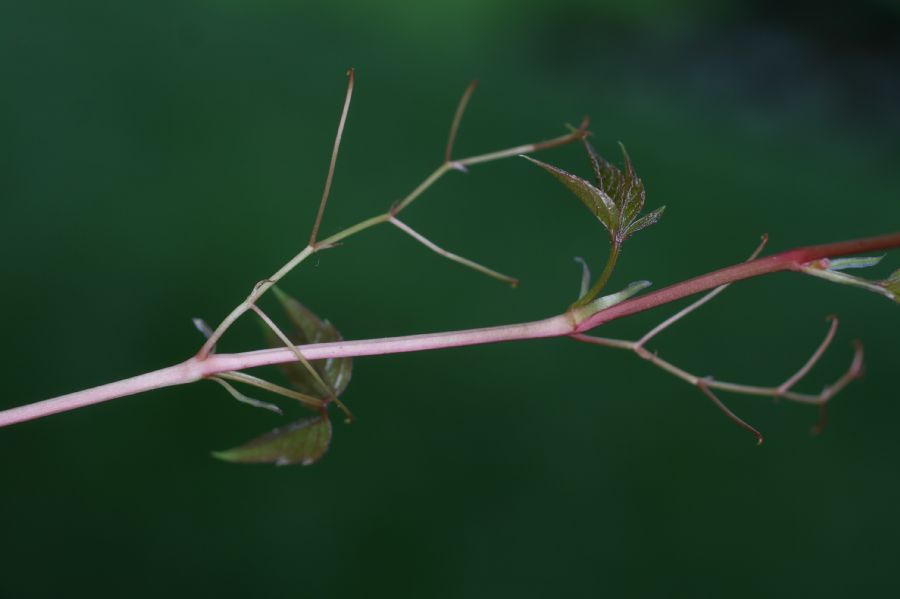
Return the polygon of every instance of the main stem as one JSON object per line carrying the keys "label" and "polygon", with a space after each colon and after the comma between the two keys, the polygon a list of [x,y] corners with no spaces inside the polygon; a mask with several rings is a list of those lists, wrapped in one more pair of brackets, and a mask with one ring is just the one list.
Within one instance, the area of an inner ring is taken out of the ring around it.
{"label": "main stem", "polygon": [[[878,237],[800,248],[715,271],[612,306],[576,324],[568,313],[540,321],[469,330],[298,346],[307,360],[402,353],[519,340],[564,336],[581,333],[605,323],[735,281],[781,271],[799,271],[811,261],[866,252],[887,250],[900,247],[900,232]],[[0,427],[6,426],[150,390],[190,383],[223,372],[294,361],[297,357],[291,349],[281,348],[233,354],[211,354],[204,359],[192,358],[180,364],[120,381],[0,412]]]}

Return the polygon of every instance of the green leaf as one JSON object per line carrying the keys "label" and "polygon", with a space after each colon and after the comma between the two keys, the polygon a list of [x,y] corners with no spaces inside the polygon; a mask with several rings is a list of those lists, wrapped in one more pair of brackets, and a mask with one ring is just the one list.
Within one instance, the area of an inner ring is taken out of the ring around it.
{"label": "green leaf", "polygon": [[526,158],[551,174],[578,197],[602,223],[610,234],[611,243],[620,245],[629,237],[638,231],[658,222],[664,208],[660,208],[641,218],[638,217],[644,207],[646,194],[643,182],[637,175],[632,162],[624,146],[620,144],[624,158],[624,172],[599,155],[586,138],[583,142],[594,174],[596,186],[587,181],[565,171],[526,156]]}
{"label": "green leaf", "polygon": [[618,211],[614,202],[610,196],[587,181],[563,170],[527,156],[522,156],[551,174],[576,196],[600,221],[609,232],[611,237],[614,237],[619,226]]}
{"label": "green leaf", "polygon": [[[646,194],[643,182],[636,174],[633,165],[624,145],[619,144],[623,154],[625,163],[625,171],[622,186],[620,192],[619,204],[622,215],[621,222],[626,223],[633,223],[644,207],[645,203]],[[655,221],[644,226],[657,222]]]}
{"label": "green leaf", "polygon": [[636,220],[629,225],[625,233],[624,238],[626,239],[635,233],[658,222],[665,209],[665,206],[663,206]]}
{"label": "green leaf", "polygon": [[622,187],[624,183],[624,178],[620,170],[598,154],[593,146],[585,139],[582,140],[590,161],[595,178],[596,187],[608,195],[613,201],[614,206],[619,206],[615,201],[615,197],[619,196]]}
{"label": "green leaf", "polygon": [[[342,341],[343,337],[329,321],[321,319],[295,299],[276,286],[272,291],[284,310],[291,324],[291,332],[285,331],[292,342],[298,345]],[[310,362],[323,380],[331,389],[335,396],[339,396],[346,390],[352,375],[352,358],[330,358]],[[309,371],[300,363],[292,362],[279,366],[297,390],[308,395],[320,397],[324,392]],[[271,347],[282,347],[284,343],[267,327],[263,327],[267,344]]]}
{"label": "green leaf", "polygon": [[278,428],[243,445],[231,449],[212,453],[214,457],[224,461],[240,463],[273,463],[280,466],[293,464],[310,465],[319,460],[328,450],[332,435],[332,426],[327,416],[316,416],[295,422],[285,427]]}
{"label": "green leaf", "polygon": [[612,199],[618,214],[618,222],[626,226],[635,219],[644,207],[646,194],[642,180],[637,176],[630,158],[624,146],[619,144],[623,154],[625,166],[624,172],[599,155],[590,143],[584,138],[583,143],[587,151],[595,176],[597,187]]}

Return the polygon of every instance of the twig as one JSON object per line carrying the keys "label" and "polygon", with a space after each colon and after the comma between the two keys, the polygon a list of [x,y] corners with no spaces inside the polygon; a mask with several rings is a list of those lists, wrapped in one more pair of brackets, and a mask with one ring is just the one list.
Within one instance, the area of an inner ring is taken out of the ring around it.
{"label": "twig", "polygon": [[380,224],[387,222],[406,208],[450,170],[474,164],[516,156],[523,152],[531,152],[558,146],[580,139],[588,134],[587,129],[589,119],[585,118],[579,128],[565,135],[553,139],[450,162],[444,162],[438,167],[401,200],[393,204],[387,212],[369,218],[336,233],[324,240],[315,242],[328,195],[335,162],[352,90],[353,74],[352,69],[349,73],[348,91],[335,143],[335,147],[323,197],[311,237],[312,242],[261,284],[254,288],[245,300],[236,306],[217,327],[195,356],[200,361],[208,358],[216,344],[232,325],[244,314],[274,285],[310,256],[323,248],[332,247],[350,236]]}
{"label": "twig", "polygon": [[[639,347],[644,346],[648,341],[679,320],[705,304],[726,289],[730,285],[726,284],[714,289],[691,304],[665,320],[645,334],[636,344]],[[750,256],[745,262],[749,262],[756,259],[768,242],[768,235],[764,234],[761,238],[761,242]]]}
{"label": "twig", "polygon": [[779,392],[783,394],[788,391],[809,372],[818,361],[830,345],[838,326],[839,322],[836,316],[832,315],[827,318],[830,320],[830,327],[825,337],[816,350],[810,357],[806,363],[792,376],[787,379],[783,384],[778,387]]}
{"label": "twig", "polygon": [[430,187],[451,168],[449,163],[443,163],[405,197],[400,201],[394,204],[389,211],[391,215],[396,215],[407,207],[425,191]]}
{"label": "twig", "polygon": [[452,157],[452,152],[460,123],[463,115],[468,103],[478,84],[478,80],[473,80],[467,87],[460,100],[451,125],[445,152],[445,162],[450,164]]}
{"label": "twig", "polygon": [[350,68],[347,73],[348,79],[348,84],[343,107],[334,143],[331,159],[323,193],[312,230],[308,246],[316,247],[317,237],[329,195],[340,145],[353,91],[354,81],[354,69]]}
{"label": "twig", "polygon": [[280,407],[271,403],[257,400],[249,397],[242,393],[226,381],[224,376],[215,376],[209,378],[223,387],[233,398],[242,403],[258,408],[269,410],[279,415],[284,415]]}
{"label": "twig", "polygon": [[[338,233],[316,245],[308,245],[259,286],[220,323],[196,356],[176,365],[134,377],[0,412],[0,427],[159,388],[185,384],[228,371],[298,360],[295,349],[303,356],[313,359],[408,352],[525,339],[581,334],[604,323],[649,309],[735,281],[781,271],[802,271],[816,260],[900,247],[900,232],[877,237],[801,248],[708,273],[602,309],[580,321],[568,313],[540,321],[464,331],[313,345],[229,355],[209,353],[224,333],[242,315],[273,285],[321,247],[330,247],[345,237],[390,220],[446,172],[457,164],[468,165],[504,158],[568,143],[586,137],[588,122],[586,118],[579,128],[565,135],[545,141],[463,159],[453,164],[444,163],[401,202],[386,213],[374,216]],[[860,374],[862,354],[860,347],[849,372],[821,395],[827,399]],[[798,401],[823,402],[788,391],[783,396]],[[764,395],[765,388],[745,388],[755,393]]]}
{"label": "twig", "polygon": [[463,257],[443,249],[395,217],[391,217],[389,222],[409,235],[414,239],[421,243],[434,252],[450,260],[482,273],[488,276],[507,283],[513,287],[517,287],[519,283],[518,279],[503,274]]}
{"label": "twig", "polygon": [[[832,384],[817,394],[798,393],[789,390],[792,386],[808,373],[830,343],[836,330],[837,322],[834,318],[825,339],[800,370],[784,384],[774,387],[768,387],[740,384],[716,380],[710,377],[700,377],[684,370],[648,351],[637,341],[632,341],[599,337],[582,334],[570,335],[573,339],[591,344],[633,351],[636,355],[678,378],[701,389],[708,397],[714,389],[746,395],[782,398],[795,402],[823,406],[851,382],[861,376],[863,369],[863,346],[858,342],[854,343],[854,354],[847,371]],[[735,421],[744,422],[725,408],[726,414]],[[742,426],[758,434],[749,424],[743,423]],[[718,404],[722,404],[718,400],[711,398]]]}
{"label": "twig", "polygon": [[541,142],[523,145],[495,152],[474,156],[467,158],[456,160],[452,163],[456,165],[469,166],[475,164],[521,155],[566,144],[583,138],[588,134],[587,129],[590,122],[589,118],[585,117],[579,127],[567,134]]}
{"label": "twig", "polygon": [[697,385],[701,392],[709,398],[727,417],[740,426],[754,435],[757,440],[757,445],[761,445],[764,441],[764,438],[760,432],[748,423],[739,417],[726,406],[708,387],[706,380],[701,379]]}
{"label": "twig", "polygon": [[322,410],[325,406],[325,402],[318,398],[298,392],[294,390],[278,385],[246,373],[240,372],[232,371],[218,374],[217,377],[244,383],[297,401],[304,405],[314,409]]}
{"label": "twig", "polygon": [[[813,430],[818,433],[824,428],[827,416],[826,404],[835,394],[860,375],[862,370],[862,346],[858,344],[850,367],[847,372],[832,385],[816,395],[791,392],[794,385],[807,375],[828,348],[836,332],[838,321],[833,315],[829,317],[831,323],[823,341],[799,370],[778,387],[762,387],[717,381],[710,377],[700,378],[664,360],[654,353],[648,352],[644,347],[647,342],[665,329],[708,302],[728,287],[727,283],[715,288],[655,327],[635,342],[595,337],[581,334],[572,335],[577,340],[604,346],[631,350],[639,356],[673,375],[697,387],[731,419],[756,436],[759,444],[763,443],[763,437],[758,431],[726,407],[710,389],[714,388],[742,394],[767,396],[820,405],[822,409],[819,422]],[[754,261],[767,243],[768,237],[763,234],[761,242],[745,263]]]}

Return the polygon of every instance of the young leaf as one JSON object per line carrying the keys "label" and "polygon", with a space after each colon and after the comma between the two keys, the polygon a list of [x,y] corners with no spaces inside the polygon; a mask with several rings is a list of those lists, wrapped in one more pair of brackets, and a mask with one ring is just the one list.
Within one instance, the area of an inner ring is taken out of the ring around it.
{"label": "young leaf", "polygon": [[220,452],[213,452],[213,456],[224,461],[240,463],[273,463],[280,466],[293,464],[310,465],[319,460],[328,450],[332,435],[332,427],[329,419],[323,415],[300,420],[285,427],[278,428],[243,445]]}
{"label": "young leaf", "polygon": [[543,169],[552,175],[574,194],[600,221],[613,238],[618,227],[618,214],[615,204],[610,196],[587,181],[558,168],[526,156],[522,156]]}
{"label": "young leaf", "polygon": [[866,257],[856,257],[840,258],[829,260],[827,266],[827,270],[842,270],[856,268],[865,268],[875,266],[880,263],[884,256],[884,255],[880,256]]}
{"label": "young leaf", "polygon": [[623,177],[621,171],[597,153],[594,147],[585,139],[582,140],[590,161],[595,178],[596,187],[612,198],[618,195],[623,183]]}
{"label": "young leaf", "polygon": [[630,224],[625,232],[624,238],[626,239],[639,231],[658,222],[665,209],[665,205],[636,220]]}
{"label": "young leaf", "polygon": [[[292,342],[299,345],[313,343],[337,342],[344,339],[329,321],[321,319],[295,299],[276,286],[272,291],[284,310],[292,326],[292,334],[285,331]],[[311,364],[336,396],[340,396],[346,389],[352,374],[352,358],[329,358],[329,359],[312,361]],[[294,362],[279,366],[294,386],[301,393],[320,397],[324,392],[309,371],[301,364]],[[267,344],[271,347],[281,347],[284,343],[267,327],[263,327]]]}
{"label": "young leaf", "polygon": [[644,207],[646,193],[642,180],[637,176],[630,158],[624,146],[620,142],[620,147],[624,156],[625,168],[624,173],[597,153],[593,146],[584,138],[583,143],[594,171],[597,187],[606,193],[613,201],[619,215],[619,222],[625,227],[634,220]]}
{"label": "young leaf", "polygon": [[620,190],[621,199],[619,202],[622,215],[621,219],[623,223],[633,223],[644,207],[646,195],[644,185],[641,179],[637,176],[630,158],[623,144],[619,143],[625,162],[625,172],[622,178],[622,186]]}
{"label": "young leaf", "polygon": [[613,245],[619,246],[630,236],[640,230],[657,222],[663,212],[662,208],[656,210],[642,218],[638,218],[644,206],[646,194],[643,182],[637,175],[625,147],[620,144],[623,153],[625,166],[624,172],[599,155],[590,143],[584,138],[583,143],[588,155],[594,174],[596,185],[560,169],[528,157],[525,157],[551,174],[578,197],[597,217],[608,231]]}

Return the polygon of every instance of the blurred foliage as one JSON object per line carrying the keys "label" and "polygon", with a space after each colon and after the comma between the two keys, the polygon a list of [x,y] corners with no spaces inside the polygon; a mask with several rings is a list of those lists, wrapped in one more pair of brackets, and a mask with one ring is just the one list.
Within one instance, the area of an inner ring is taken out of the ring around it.
{"label": "blurred foliage", "polygon": [[[610,157],[621,139],[639,166],[651,206],[667,204],[666,219],[628,244],[610,286],[648,277],[659,286],[743,259],[766,231],[771,250],[887,232],[900,224],[900,77],[900,11],[892,1],[865,0],[846,7],[803,2],[512,2],[86,2],[8,2],[0,5],[0,240],[6,407],[162,367],[191,354],[201,343],[190,318],[215,322],[307,240],[324,178],[348,66],[357,67],[357,86],[323,232],[327,234],[383,210],[439,164],[456,99],[471,78],[482,80],[459,132],[459,156],[550,138],[589,113],[599,152]],[[898,551],[897,306],[861,291],[785,274],[739,284],[659,338],[651,347],[693,371],[744,382],[780,383],[819,342],[823,317],[836,312],[843,322],[835,343],[808,383],[814,391],[847,363],[851,338],[866,342],[868,379],[852,385],[831,407],[831,427],[821,439],[806,435],[817,414],[800,406],[737,398],[730,404],[767,435],[759,449],[696,392],[629,355],[557,340],[360,359],[345,399],[358,418],[352,426],[334,425],[337,442],[324,462],[305,469],[235,466],[210,459],[208,452],[290,421],[235,403],[216,385],[169,389],[2,430],[4,540],[0,554],[0,597],[117,596],[450,596],[653,595],[797,596],[896,595]],[[580,279],[574,256],[605,258],[606,241],[594,222],[556,183],[520,159],[449,175],[409,210],[409,224],[439,244],[520,278],[517,291],[430,254],[400,232],[379,227],[322,254],[284,282],[285,288],[351,339],[485,325],[550,316],[573,301]],[[584,172],[583,149],[572,146],[536,155],[571,172]],[[220,351],[258,347],[258,331],[249,318],[220,344]],[[614,324],[609,335],[637,335],[671,312],[659,311]],[[888,278],[898,260],[890,254],[871,276]]]}

